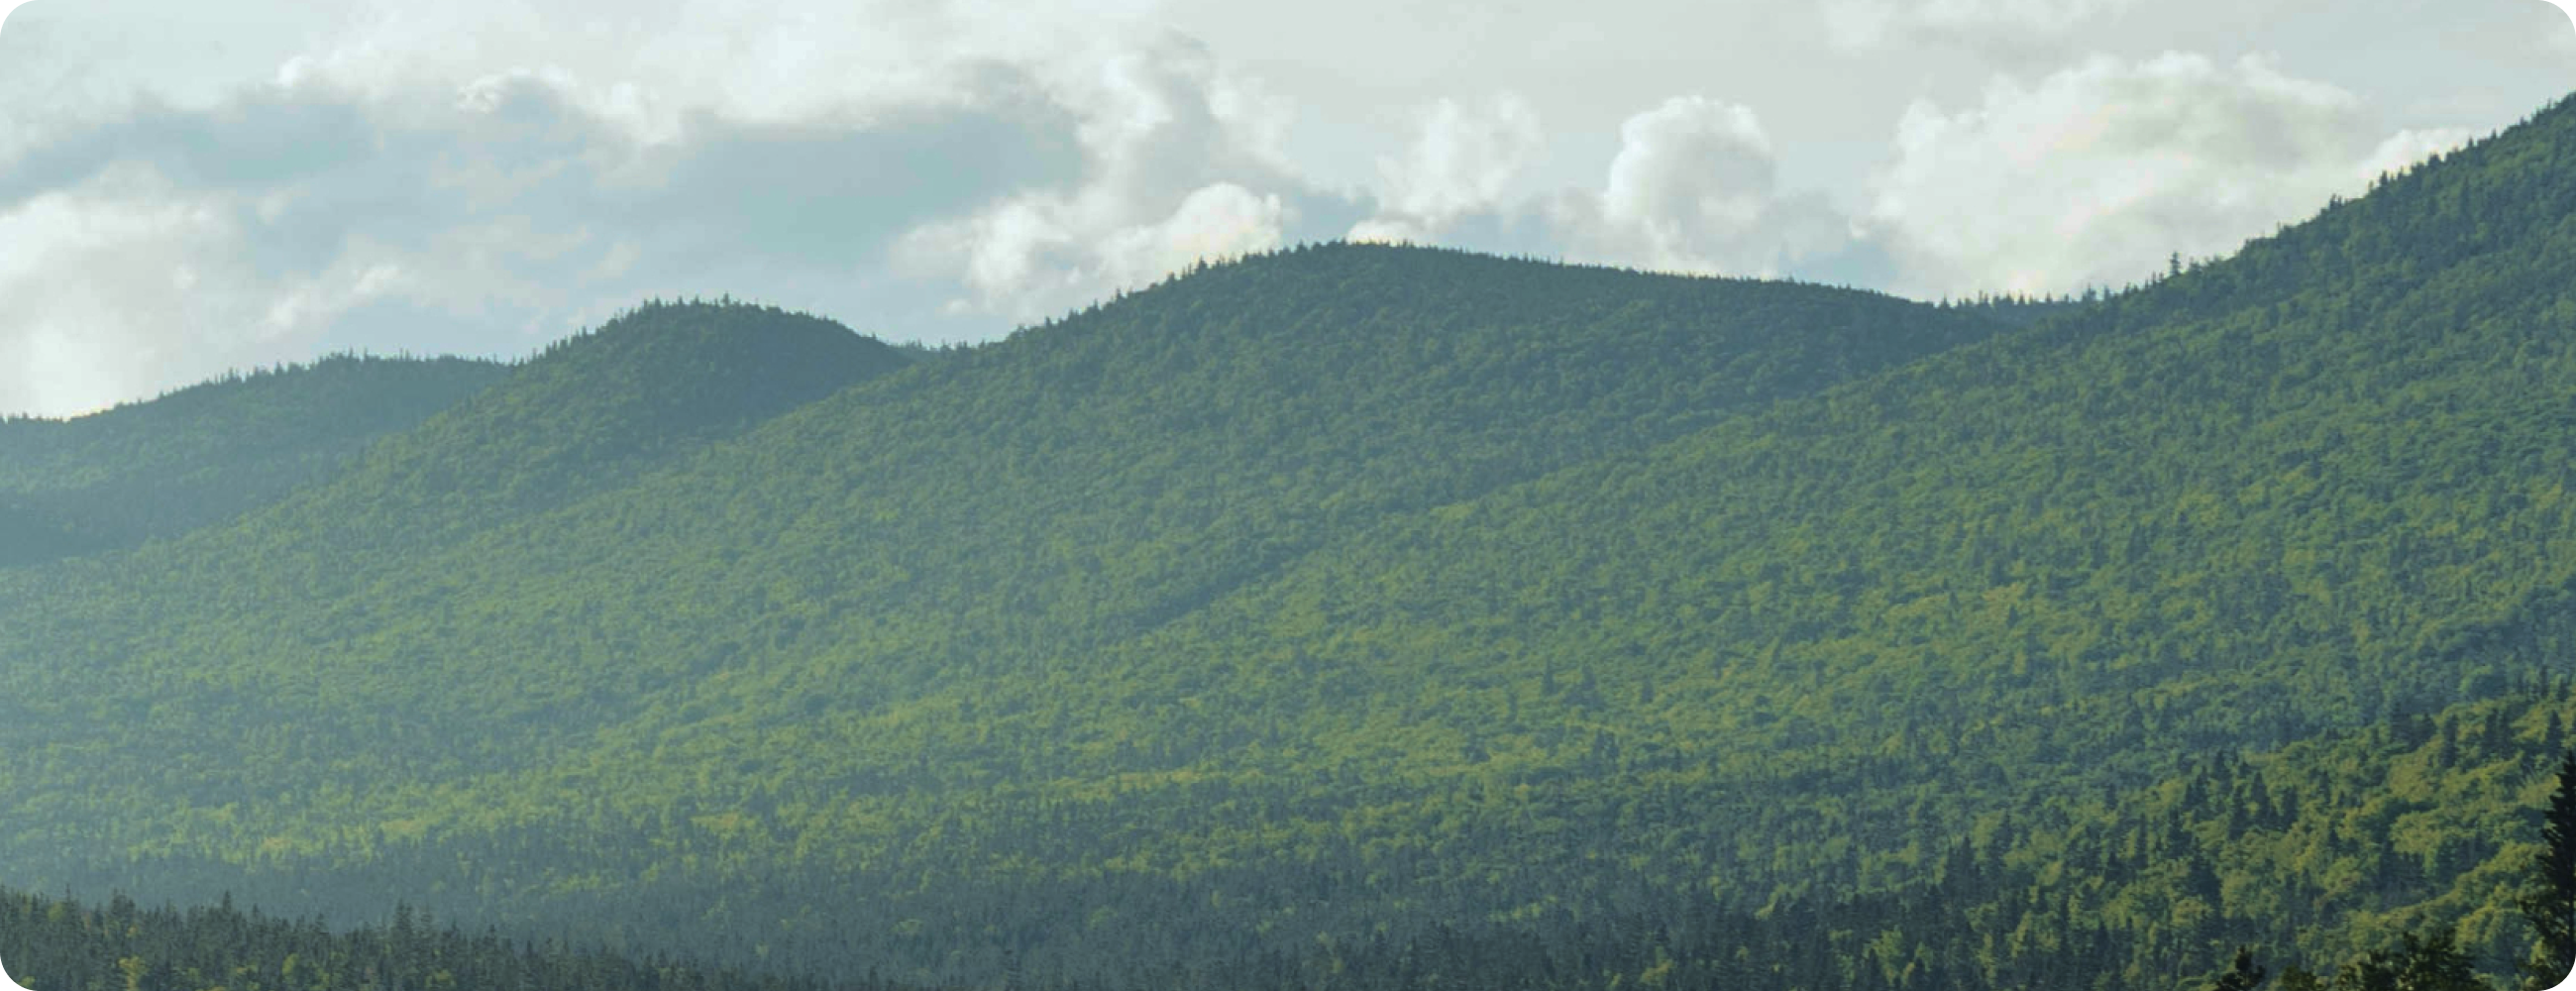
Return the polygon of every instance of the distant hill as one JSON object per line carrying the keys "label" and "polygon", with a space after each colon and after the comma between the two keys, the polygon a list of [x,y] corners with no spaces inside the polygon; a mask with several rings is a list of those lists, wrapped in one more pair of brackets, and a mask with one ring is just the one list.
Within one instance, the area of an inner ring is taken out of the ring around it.
{"label": "distant hill", "polygon": [[[1344,960],[1526,959],[1574,969],[1546,987],[1841,973],[1851,988],[2183,987],[2248,943],[2277,959],[2335,963],[2403,931],[2446,930],[2496,972],[2528,943],[2510,910],[2572,702],[2563,661],[2576,637],[2576,107],[2562,105],[2241,251],[2092,305],[2003,316],[1804,285],[1670,277],[1381,246],[1305,247],[1209,268],[986,346],[913,362],[816,321],[752,307],[650,307],[568,345],[264,511],[125,554],[0,574],[0,791],[41,797],[0,814],[0,881],[43,890],[115,887],[367,917],[395,891],[448,917],[797,970],[1002,984],[1037,975],[1180,987],[1231,966],[1311,978]],[[1678,919],[1746,928],[1744,952],[1671,968]],[[1776,918],[1813,919],[1820,938],[1779,940]]]}
{"label": "distant hill", "polygon": [[133,545],[231,520],[337,468],[370,442],[407,429],[503,377],[506,366],[487,361],[336,356],[313,363],[237,376],[74,419],[0,418],[0,568]]}
{"label": "distant hill", "polygon": [[514,368],[505,379],[375,449],[327,485],[293,500],[253,526],[306,547],[328,548],[349,559],[383,554],[407,541],[436,538],[567,504],[626,483],[652,466],[737,434],[858,382],[902,369],[915,360],[912,353],[817,317],[746,304],[652,302],[551,347]]}
{"label": "distant hill", "polygon": [[[1336,245],[1215,269],[1022,335],[849,388],[739,436],[620,475],[565,449],[595,416],[575,396],[661,395],[616,377],[670,359],[642,354],[657,338],[614,323],[374,452],[341,476],[222,533],[205,533],[136,558],[33,576],[0,599],[10,658],[55,657],[9,670],[48,685],[26,694],[44,739],[118,739],[85,774],[142,781],[110,766],[175,760],[194,768],[190,795],[239,794],[371,794],[387,780],[502,787],[656,722],[695,735],[716,712],[686,701],[716,678],[765,682],[797,733],[880,712],[1039,657],[1064,657],[1173,620],[1360,524],[1465,499],[1609,452],[1640,449],[1758,406],[1996,333],[1998,325],[1871,293],[1561,267],[1434,251]],[[219,695],[154,695],[169,744],[132,740],[122,714],[47,700],[116,698],[120,681],[202,677],[233,685]],[[60,827],[165,801],[147,787],[95,790]],[[329,907],[346,915],[382,889],[354,882]],[[865,628],[882,646],[828,645]],[[911,773],[917,754],[859,780]],[[748,308],[718,308],[715,319],[769,319]],[[99,877],[79,868],[26,881]],[[256,878],[219,882],[248,894]]]}

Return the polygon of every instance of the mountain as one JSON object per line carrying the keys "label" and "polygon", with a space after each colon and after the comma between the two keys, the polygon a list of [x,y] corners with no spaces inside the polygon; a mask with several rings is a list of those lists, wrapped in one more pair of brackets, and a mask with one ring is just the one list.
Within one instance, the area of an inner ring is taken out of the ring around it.
{"label": "mountain", "polygon": [[125,547],[223,522],[276,501],[299,486],[330,474],[371,442],[403,431],[503,377],[504,366],[486,361],[335,356],[310,364],[235,376],[95,414],[65,420],[0,418],[0,568]]}
{"label": "mountain", "polygon": [[[781,968],[935,981],[1097,976],[1112,984],[1222,985],[1226,973],[1335,974],[1343,961],[1539,956],[1575,963],[1560,986],[1646,983],[1685,919],[1744,934],[1751,973],[1846,974],[1844,987],[1987,988],[2087,973],[2098,987],[2170,986],[2206,975],[2238,943],[2325,964],[2434,928],[2498,971],[2522,953],[2511,897],[2537,847],[2530,820],[2576,708],[2563,665],[2575,627],[2576,106],[2563,105],[2217,261],[2096,303],[1998,315],[1813,286],[1645,275],[1417,249],[1331,244],[1215,266],[992,344],[927,360],[863,362],[752,412],[724,412],[795,361],[720,372],[740,333],[690,332],[666,355],[645,328],[783,327],[800,319],[751,307],[655,308],[573,343],[265,511],[126,554],[0,574],[0,789],[37,798],[0,816],[0,881],[43,890],[117,887],[367,918],[393,891],[444,916]],[[1823,935],[1784,943],[1748,919],[1812,919]],[[701,375],[735,383],[657,407]]]}
{"label": "mountain", "polygon": [[855,383],[899,370],[913,360],[907,352],[823,319],[760,306],[655,301],[544,350],[490,388],[374,449],[347,471],[254,524],[302,545],[331,546],[344,557],[394,541],[446,539],[481,526],[577,501],[585,494],[612,489],[659,464],[742,432]]}
{"label": "mountain", "polygon": [[[379,784],[510,792],[472,798],[473,842],[589,843],[587,832],[509,818],[565,814],[552,793],[525,807],[520,792],[612,748],[647,767],[695,776],[704,758],[623,750],[631,733],[699,734],[753,716],[800,734],[886,713],[979,678],[974,665],[1025,663],[1169,622],[1361,522],[1465,499],[1585,459],[1682,435],[1736,411],[1992,334],[1996,324],[1882,296],[1814,287],[1638,275],[1426,251],[1333,246],[1219,268],[1013,338],[872,380],[613,484],[566,493],[552,438],[578,432],[544,420],[511,445],[486,411],[585,409],[578,395],[519,401],[522,380],[579,391],[604,377],[548,373],[544,357],[322,486],[234,527],[112,563],[62,567],[5,591],[9,661],[34,743],[93,738],[108,745],[17,773],[128,783],[89,791],[47,827],[96,841],[99,820],[130,821],[153,855],[231,861],[244,846],[336,845],[347,822],[402,831],[435,819],[367,810],[320,833],[290,836],[321,794],[391,798]],[[267,801],[288,817],[200,834],[156,779],[174,772],[190,804]],[[605,360],[651,339],[609,327],[584,340],[606,368],[656,365]],[[878,792],[917,761],[910,755],[823,786]],[[719,685],[772,696],[752,709],[717,710],[692,697]],[[27,884],[103,879],[51,853]],[[696,903],[616,895],[621,911],[686,909]],[[411,522],[455,503],[471,526]],[[656,818],[700,800],[656,795]],[[615,800],[646,800],[678,779],[661,779]],[[558,494],[553,502],[502,499],[511,490]],[[140,714],[169,732],[135,738]],[[519,911],[555,913],[548,891]],[[489,465],[433,475],[415,465]],[[207,883],[256,892],[256,877]],[[155,689],[205,680],[208,692]]]}

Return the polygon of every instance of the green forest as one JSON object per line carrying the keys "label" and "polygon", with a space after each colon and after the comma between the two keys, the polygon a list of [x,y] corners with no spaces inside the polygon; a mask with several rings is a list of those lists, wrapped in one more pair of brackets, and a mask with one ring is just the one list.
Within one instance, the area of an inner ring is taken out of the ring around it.
{"label": "green forest", "polygon": [[492,362],[453,358],[419,359],[342,355],[312,363],[239,375],[75,420],[0,418],[0,568],[138,545],[228,521],[333,473],[373,441],[405,431],[506,376],[508,368]]}
{"label": "green forest", "polygon": [[[1408,988],[1546,989],[1576,987],[1888,989],[1914,987],[2106,988],[2152,986],[2111,976],[2119,941],[2101,926],[2061,932],[2059,946],[1999,953],[1993,939],[1952,906],[1995,901],[1995,907],[2027,914],[2045,901],[1967,844],[1949,850],[1936,881],[1899,895],[1857,896],[1748,913],[1717,912],[1706,899],[1665,899],[1589,916],[1560,912],[1503,925],[1463,928],[1439,921],[1400,941],[1381,934],[1289,952],[1269,950],[1201,967],[1156,969],[1149,986],[1171,988],[1384,991]],[[319,919],[286,920],[236,908],[229,897],[213,908],[142,910],[120,894],[101,907],[0,891],[0,918],[18,938],[17,976],[42,988],[111,991],[147,988],[336,989],[520,987],[721,991],[909,991],[916,987],[878,977],[801,978],[698,967],[660,955],[638,960],[563,945],[512,941],[490,930],[472,937],[399,903],[389,923],[336,931]],[[2546,844],[2516,905],[2538,939],[2523,987],[2551,988],[2576,953],[2576,754],[2563,756],[2542,833]],[[2435,927],[2315,972],[2295,963],[2278,972],[2281,991],[2478,991],[2489,987],[2452,932]],[[2272,975],[2253,946],[2239,946],[2225,966],[2176,988],[2251,991]],[[1005,957],[996,987],[1073,990],[1136,985],[1028,973],[1015,957]]]}
{"label": "green forest", "polygon": [[2096,298],[1935,304],[1799,282],[1671,276],[1405,246],[1310,244],[1207,266],[974,348],[896,348],[821,318],[733,300],[651,300],[518,363],[344,357],[211,383],[86,418],[0,421],[0,791],[0,954],[34,988],[687,987],[2170,989],[2518,988],[2571,954],[2555,885],[2576,889],[2562,776],[2576,698],[2576,105],[2563,103],[2218,259]]}

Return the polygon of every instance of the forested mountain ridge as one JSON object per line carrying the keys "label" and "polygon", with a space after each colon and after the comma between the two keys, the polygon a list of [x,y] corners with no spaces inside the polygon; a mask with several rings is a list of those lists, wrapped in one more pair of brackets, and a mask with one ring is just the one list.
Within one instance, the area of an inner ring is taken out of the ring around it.
{"label": "forested mountain ridge", "polygon": [[[470,777],[588,762],[604,745],[676,770],[690,763],[592,736],[618,725],[691,727],[743,718],[689,699],[707,681],[773,694],[757,718],[814,727],[901,701],[924,679],[961,685],[1002,672],[975,660],[990,645],[1067,650],[1154,625],[1262,572],[1353,521],[1457,499],[1598,454],[1680,435],[1733,410],[1995,333],[1995,324],[1870,293],[1560,267],[1433,251],[1334,246],[1209,271],[1026,334],[862,384],[560,510],[494,516],[402,555],[383,554],[383,528],[414,525],[380,507],[424,501],[419,491],[362,489],[402,452],[507,397],[509,382],[400,439],[329,485],[236,527],[126,560],[60,568],[0,594],[11,632],[0,654],[45,728],[31,741],[114,741],[99,749],[22,751],[21,774],[107,780],[55,824],[95,842],[97,821],[135,822],[126,844],[240,862],[243,845],[317,851],[349,840],[348,823],[425,823],[415,790],[517,786]],[[598,813],[551,797],[531,809],[488,798],[457,827],[486,832],[519,817]],[[256,827],[219,808],[262,795],[286,818]],[[128,738],[121,721],[143,716],[174,731],[166,743]],[[203,812],[154,813],[176,786]]]}
{"label": "forested mountain ridge", "polygon": [[[1145,715],[1095,732],[1088,765],[1056,752],[1064,801],[1113,803],[1122,819],[1169,823],[1098,861],[1155,864],[1212,892],[1262,891],[1260,878],[1326,875],[1441,918],[1475,914],[1532,888],[1531,864],[1626,862],[1643,876],[1706,884],[1748,904],[1905,884],[1922,870],[1924,838],[1973,828],[1978,815],[2157,781],[2186,753],[2255,748],[2434,711],[2546,671],[2568,651],[2570,364],[2566,109],[2435,165],[2246,252],[2250,270],[2210,265],[2092,311],[1726,423],[1641,455],[1613,455],[1481,500],[1403,517],[1302,558],[1281,577],[1037,679],[979,683],[898,719],[846,729],[829,750],[933,755],[926,767],[1024,768],[1039,742],[1132,708]],[[2350,946],[2347,925],[2436,896],[2450,878],[2321,857],[2293,860],[2323,904],[2297,938],[2319,948]],[[2509,856],[2496,834],[2438,831],[2401,838],[2446,850],[2446,867]],[[2203,911],[2248,927],[2278,919],[2255,888],[2236,899],[2194,896]],[[887,802],[888,834],[963,824]],[[1204,811],[1261,794],[1308,819]],[[2346,842],[2401,843],[2393,820],[2364,820]],[[1051,837],[1016,853],[1032,863],[1083,859]],[[2489,926],[2476,934],[2489,963],[2511,956],[2513,935]],[[981,809],[978,820],[1043,815],[1030,800]],[[2379,232],[2393,228],[2426,242],[2420,258]],[[1384,857],[1429,876],[1390,882]],[[2495,892],[2447,903],[2474,915]],[[1278,894],[1266,911],[1315,913]]]}
{"label": "forested mountain ridge", "polygon": [[[405,556],[348,569],[370,499],[316,494],[224,531],[0,581],[0,672],[17,688],[0,742],[0,788],[44,798],[0,821],[1,880],[213,892],[357,912],[390,887],[441,911],[792,967],[999,980],[1017,969],[1140,981],[1353,947],[1630,927],[1633,970],[1576,967],[1569,985],[1649,980],[1657,945],[1637,922],[1675,905],[1725,914],[1898,904],[1875,935],[1816,940],[1805,986],[2016,987],[2042,973],[2156,988],[2203,974],[2230,941],[2334,961],[2396,928],[2448,927],[2496,970],[2522,939],[2500,912],[2566,711],[2559,671],[2576,629],[2576,503],[2566,498],[2576,420],[2576,111],[2564,105],[2221,261],[2011,331],[1974,314],[1813,287],[1675,279],[1386,247],[1324,246],[1219,266],[1001,342],[874,377],[562,499],[489,503]],[[544,467],[490,438],[503,470],[466,490],[476,500]],[[1948,930],[1915,901],[1928,889],[1971,904]],[[356,473],[385,494],[416,499],[411,475]]]}
{"label": "forested mountain ridge", "polygon": [[[81,418],[0,418],[0,567],[118,549],[229,520],[320,485],[375,504],[373,525],[384,531],[435,531],[430,520],[460,513],[457,500],[491,502],[482,518],[505,517],[610,487],[645,463],[727,436],[859,380],[905,366],[911,354],[822,320],[767,308],[651,303],[521,362],[342,355],[299,366],[240,374]],[[343,507],[291,514],[285,526],[353,515]],[[388,438],[388,449],[358,457],[372,442]],[[344,468],[359,476],[329,485]]]}
{"label": "forested mountain ridge", "polygon": [[[330,547],[342,557],[373,556],[417,540],[455,539],[460,533],[577,501],[586,494],[613,489],[663,462],[740,433],[856,383],[905,368],[913,358],[905,351],[821,318],[750,304],[654,301],[617,316],[596,329],[557,343],[513,368],[504,380],[366,453],[349,471],[254,523],[297,543]],[[361,551],[362,541],[382,542],[376,550]]]}
{"label": "forested mountain ridge", "polygon": [[499,363],[453,358],[422,359],[338,355],[304,366],[259,371],[177,391],[151,400],[72,419],[0,418],[0,567],[126,547],[216,524],[283,498],[297,487],[325,477],[377,438],[403,431],[505,376],[507,368]]}
{"label": "forested mountain ridge", "polygon": [[[1472,505],[1369,535],[1257,599],[1209,610],[1149,649],[1155,657],[1295,655],[1312,668],[1360,676],[1351,695],[1412,701],[1351,722],[1339,750],[1381,748],[1388,778],[1455,765],[1581,766],[1568,743],[1644,773],[1631,785],[1561,784],[1571,800],[1628,805],[1609,824],[1705,816],[1669,870],[1769,898],[1903,883],[1920,871],[1922,835],[1968,829],[1975,816],[2152,780],[2179,754],[2260,746],[2431,711],[2561,666],[2569,648],[2571,367],[2568,349],[2576,244],[2564,209],[2569,115],[2560,107],[2525,129],[2418,172],[2245,253],[2249,271],[2216,264],[2021,335],[1960,349],[1635,456],[1608,458]],[[2391,911],[2448,881],[2438,870],[2365,892],[2309,860],[2323,905],[2302,939],[2333,940],[2338,912]],[[1633,802],[1645,781],[1687,783],[1733,764],[1687,805]],[[1498,589],[1514,620],[1457,609],[1461,589]],[[1202,699],[1217,721],[1258,721],[1256,699]],[[2420,259],[2372,234],[2382,226],[2418,232],[2429,248]],[[1483,676],[1486,698],[1412,688]],[[2252,922],[2270,909],[2209,898],[2206,909]],[[1439,658],[1487,658],[1420,679]]]}

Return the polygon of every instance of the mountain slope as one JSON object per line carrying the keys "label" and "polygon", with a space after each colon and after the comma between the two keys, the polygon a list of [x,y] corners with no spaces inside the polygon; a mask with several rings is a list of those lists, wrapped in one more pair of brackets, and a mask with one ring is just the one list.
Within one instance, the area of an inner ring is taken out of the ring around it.
{"label": "mountain slope", "polygon": [[[2564,178],[2572,121],[2563,106],[2504,139],[2413,174],[2228,262],[2022,334],[1960,349],[1633,456],[1611,457],[1466,505],[1404,519],[1309,557],[1285,577],[1097,661],[1135,686],[1211,682],[1160,736],[1218,741],[1265,724],[1289,725],[1335,771],[1374,781],[1455,781],[1449,801],[1406,795],[1374,803],[1366,817],[1376,842],[1439,835],[1480,781],[1525,784],[1554,794],[1564,831],[1478,841],[1459,878],[1545,859],[1570,838],[1605,860],[1718,888],[1752,904],[1799,893],[1905,884],[1921,871],[1919,844],[1975,828],[1980,816],[2157,780],[2189,754],[2257,747],[2443,709],[2559,667],[2576,638],[2570,450],[2576,437],[2576,209]],[[2321,926],[2441,891],[2438,874],[2365,889],[2324,877]],[[1026,702],[1076,714],[1112,701],[1078,682],[1029,693]],[[1269,832],[1250,830],[1193,844],[1215,863],[1253,859]],[[1188,816],[1177,793],[1165,812],[1142,794],[1121,797],[1134,817]],[[1206,752],[1178,766],[1208,775],[1241,760]],[[887,751],[936,732],[880,728]],[[1223,677],[1199,674],[1209,657],[1234,661]],[[2273,917],[2240,905],[2226,910],[2251,925]]]}
{"label": "mountain slope", "polygon": [[[881,911],[958,920],[945,945],[974,945],[973,921],[1000,897],[1073,911],[1224,897],[1243,925],[1341,933],[1418,918],[1479,917],[1620,882],[1699,886],[1739,905],[1905,885],[1921,875],[1925,848],[2002,813],[2145,787],[2184,772],[2186,754],[2268,747],[2474,703],[2562,665],[2575,633],[2576,506],[2566,499],[2576,438],[2576,211],[2563,178],[2572,125],[2563,107],[2502,139],[2415,173],[2242,256],[2087,312],[1476,499],[1396,516],[1311,549],[1283,571],[1133,638],[1073,652],[1026,645],[951,657],[975,672],[846,719],[799,720],[812,699],[877,698],[895,638],[827,637],[852,649],[846,668],[691,684],[682,729],[656,719],[604,737],[672,759],[761,769],[740,791],[758,826],[728,833],[750,863],[786,856],[902,891],[914,856],[968,877]],[[2315,856],[2264,882],[2311,887],[2310,945],[2345,946],[2362,920],[2436,904],[2434,921],[2495,914],[2494,900],[2446,896],[2451,879],[2389,858],[2358,884],[2349,859]],[[2350,829],[2463,869],[2513,855],[2489,806],[2442,820],[2363,819]],[[2202,905],[2240,930],[2286,941],[2270,892]],[[849,782],[861,799],[804,809],[809,781]],[[530,797],[585,781],[582,765],[513,786]],[[2513,932],[2488,921],[2477,932],[2490,961],[2511,958]],[[2145,939],[2160,921],[2104,918]],[[2346,792],[2347,812],[2386,805]]]}
{"label": "mountain slope", "polygon": [[[0,787],[44,798],[0,821],[0,858],[28,884],[116,882],[358,910],[391,886],[473,918],[579,921],[584,931],[782,965],[997,980],[1009,966],[1122,976],[1458,925],[1611,918],[1681,901],[1748,911],[1928,885],[1962,845],[2010,868],[1971,925],[2006,956],[2132,948],[2099,969],[2149,981],[2201,973],[2229,937],[2346,951],[2392,917],[2463,926],[2493,962],[2515,939],[2494,908],[2555,698],[2496,715],[2564,656],[2576,627],[2576,467],[2576,108],[2564,106],[2216,264],[2021,328],[1861,293],[1543,266],[1437,252],[1340,245],[1212,269],[1001,343],[863,382],[686,453],[524,503],[464,487],[466,514],[440,518],[442,484],[398,471],[145,553],[0,580],[0,706]],[[2424,773],[2370,734],[2437,712],[2449,743],[2490,755],[2443,816],[2364,793]],[[2255,764],[2326,769],[2290,826],[2235,829],[2248,776],[2195,754],[2245,752]],[[550,479],[549,442],[496,431],[459,450]],[[388,499],[435,521],[398,556],[369,542]],[[2286,934],[2273,908],[2296,899],[2314,912]]]}
{"label": "mountain slope", "polygon": [[730,303],[648,303],[575,338],[557,343],[513,370],[505,380],[376,449],[327,487],[290,503],[257,525],[297,532],[293,539],[308,544],[341,543],[344,556],[373,541],[455,537],[461,531],[574,502],[586,494],[612,489],[655,465],[729,437],[853,384],[899,370],[912,361],[904,351],[819,317]]}
{"label": "mountain slope", "polygon": [[[23,686],[30,745],[89,739],[106,745],[21,761],[18,781],[128,781],[69,801],[44,829],[124,848],[234,860],[246,847],[317,850],[352,823],[433,822],[483,838],[533,812],[512,798],[449,821],[476,783],[588,759],[610,727],[696,724],[683,695],[701,680],[754,685],[797,699],[784,721],[820,725],[1007,670],[1034,650],[1056,656],[1169,621],[1357,523],[1465,498],[1587,458],[1669,439],[1752,405],[1988,335],[1994,324],[1880,296],[1810,287],[1634,275],[1425,251],[1335,246],[1217,269],[1041,330],[865,384],[561,506],[493,506],[495,486],[421,485],[425,445],[544,467],[547,437],[515,446],[452,426],[504,403],[513,381],[389,444],[331,486],[233,529],[111,565],[42,574],[0,597],[11,625],[0,663]],[[153,767],[185,768],[188,803],[254,801],[252,818],[174,808]],[[467,492],[462,528],[409,520]],[[63,871],[29,881],[97,877],[50,853]],[[635,781],[628,795],[664,794],[670,782]],[[128,721],[150,721],[169,735],[136,738]],[[134,823],[100,837],[98,820]]]}
{"label": "mountain slope", "polygon": [[403,431],[502,378],[507,368],[497,363],[450,358],[422,360],[340,356],[301,366],[208,383],[148,401],[68,420],[0,419],[0,568],[123,547],[216,524],[283,498],[296,487],[327,475],[377,438]]}
{"label": "mountain slope", "polygon": [[[1207,684],[1158,736],[1216,741],[1265,724],[1299,726],[1313,765],[1375,781],[1456,781],[1447,798],[1360,799],[1375,842],[1439,834],[1478,782],[1525,784],[1553,794],[1564,830],[1477,840],[1453,878],[1556,857],[1559,842],[1759,904],[1776,897],[1901,885],[1918,875],[1920,844],[1973,829],[1979,816],[2156,780],[2190,754],[2258,747],[2443,709],[2560,667],[2576,637],[2576,505],[2566,500],[2576,429],[2575,238],[2564,223],[2544,225],[2405,280],[2406,259],[2353,259],[2271,296],[2218,268],[2025,336],[1970,347],[1633,456],[1608,458],[1475,503],[1394,523],[1310,557],[1286,577],[1095,661],[1124,677],[1112,694],[1075,682],[976,702],[1061,716],[1139,696],[1134,686]],[[2440,892],[2441,877],[2363,886],[2332,883],[2317,860],[2321,926]],[[2505,216],[2543,193],[2436,168],[2422,181],[2474,215]],[[1217,863],[1259,858],[1264,830],[1195,841]],[[1184,818],[1189,797],[1123,796],[1130,816]],[[898,752],[940,731],[884,725],[869,743]],[[2344,210],[2300,235],[2324,238],[2383,218]],[[1241,760],[1203,750],[1176,767],[1210,775]],[[2250,924],[2270,917],[2251,902],[2225,909]],[[1201,674],[1209,657],[1233,661],[1218,678]]]}

